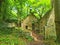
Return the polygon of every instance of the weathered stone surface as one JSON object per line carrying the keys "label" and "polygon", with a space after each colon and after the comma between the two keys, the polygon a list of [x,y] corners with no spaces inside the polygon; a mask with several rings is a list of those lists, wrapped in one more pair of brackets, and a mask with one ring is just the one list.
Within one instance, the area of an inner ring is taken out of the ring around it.
{"label": "weathered stone surface", "polygon": [[[52,40],[53,39],[54,40],[56,40],[56,36],[55,23],[55,18],[54,9],[53,9],[43,17],[40,22],[40,32],[43,32],[43,35],[45,35],[45,40],[47,38]],[[52,38],[52,39],[51,39],[51,38]]]}
{"label": "weathered stone surface", "polygon": [[[23,26],[20,26],[24,29],[28,30],[32,30],[32,23],[34,23],[34,30],[36,30],[38,25],[37,26],[36,20],[37,22],[37,18],[33,15],[31,14],[27,16],[26,19],[23,20],[21,25]],[[27,27],[29,29],[26,29],[26,25]]]}
{"label": "weathered stone surface", "polygon": [[52,39],[55,40],[56,40],[56,35],[55,24],[55,19],[54,10],[52,10],[50,17],[49,17],[47,22],[47,26],[45,26],[45,37],[49,39],[50,37],[51,41]]}

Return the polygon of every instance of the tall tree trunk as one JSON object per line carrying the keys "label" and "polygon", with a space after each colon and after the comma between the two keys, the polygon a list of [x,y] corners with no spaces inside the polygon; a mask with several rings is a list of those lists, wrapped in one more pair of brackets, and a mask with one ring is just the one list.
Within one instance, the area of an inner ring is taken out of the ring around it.
{"label": "tall tree trunk", "polygon": [[0,0],[0,22],[4,21],[3,20],[3,13],[2,8],[3,10],[2,6],[4,1]]}
{"label": "tall tree trunk", "polygon": [[54,0],[54,4],[55,14],[55,20],[56,28],[57,40],[59,43],[60,39],[60,0]]}

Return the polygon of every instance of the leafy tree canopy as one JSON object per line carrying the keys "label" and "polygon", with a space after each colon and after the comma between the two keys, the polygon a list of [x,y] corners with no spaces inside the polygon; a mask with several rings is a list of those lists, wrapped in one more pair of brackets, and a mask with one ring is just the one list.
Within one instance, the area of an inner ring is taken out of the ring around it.
{"label": "leafy tree canopy", "polygon": [[17,18],[21,20],[22,19],[23,19],[30,13],[30,9],[32,9],[32,11],[38,19],[39,17],[40,19],[41,14],[43,16],[47,11],[51,9],[51,5],[50,0],[4,0],[1,7],[2,11],[2,13],[1,11],[2,15],[8,19],[11,18],[9,19],[13,18],[11,19],[17,19]]}

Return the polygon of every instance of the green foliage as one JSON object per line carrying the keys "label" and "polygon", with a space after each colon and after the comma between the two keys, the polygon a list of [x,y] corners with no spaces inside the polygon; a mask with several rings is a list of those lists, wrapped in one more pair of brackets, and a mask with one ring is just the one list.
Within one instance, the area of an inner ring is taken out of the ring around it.
{"label": "green foliage", "polygon": [[[15,28],[6,28],[6,27],[5,28],[2,28],[0,27],[0,43],[1,45],[27,45],[26,41],[24,41],[26,38],[28,41],[33,41],[33,38],[31,37],[29,32],[26,32],[23,30],[19,28],[16,28],[16,29]],[[24,40],[23,39],[24,39]]]}
{"label": "green foliage", "polygon": [[25,32],[24,30],[20,29],[16,30],[15,30],[13,35],[17,37],[20,37],[26,39],[30,41],[33,41],[33,38],[31,37],[29,32]]}
{"label": "green foliage", "polygon": [[13,37],[9,36],[2,36],[4,37],[0,37],[0,45],[27,45],[26,42],[21,39],[17,38],[12,36]]}
{"label": "green foliage", "polygon": [[[31,12],[34,13],[35,16],[39,19],[40,19],[40,16],[44,15],[50,8],[51,10],[51,7],[50,0],[5,0],[1,3],[0,8],[1,9],[0,14],[1,15],[0,18],[2,18],[4,22],[4,19],[6,21],[7,20],[9,22],[17,22],[23,20],[25,18],[26,18],[27,15],[30,14],[30,9],[32,9]],[[20,43],[20,45],[25,45],[25,42],[23,40],[19,41],[17,38],[21,37],[25,39],[29,39],[27,40],[32,41],[33,39],[30,35],[30,33],[29,32],[25,32],[21,29],[9,28],[7,28],[7,26],[8,22],[5,26],[5,24],[1,24],[0,22],[0,34],[3,35],[13,35],[14,37],[12,40],[9,36],[1,38],[0,39],[1,45],[18,45]],[[48,2],[48,3],[47,4],[47,2]],[[3,42],[3,43],[2,44],[2,42]]]}
{"label": "green foliage", "polygon": [[[51,5],[50,0],[12,0],[8,1],[10,0],[6,0],[4,1],[3,2],[1,7],[2,11],[1,12],[3,16],[4,17],[8,19],[9,18],[14,18],[12,19],[16,18],[21,20],[25,18],[30,12],[30,8],[32,8],[32,13],[33,11],[38,19],[41,15],[42,15],[46,13],[48,9],[49,10],[51,7]],[[47,2],[48,2],[48,3],[47,4]],[[7,8],[6,9],[6,7],[7,7]],[[44,9],[43,10],[43,8],[44,8]]]}

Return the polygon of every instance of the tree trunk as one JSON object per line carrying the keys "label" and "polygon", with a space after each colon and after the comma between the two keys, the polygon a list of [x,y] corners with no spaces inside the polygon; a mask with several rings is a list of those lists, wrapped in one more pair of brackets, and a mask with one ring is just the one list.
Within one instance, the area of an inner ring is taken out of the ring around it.
{"label": "tree trunk", "polygon": [[55,14],[55,20],[56,28],[57,40],[59,43],[60,39],[60,0],[54,0],[54,4]]}

